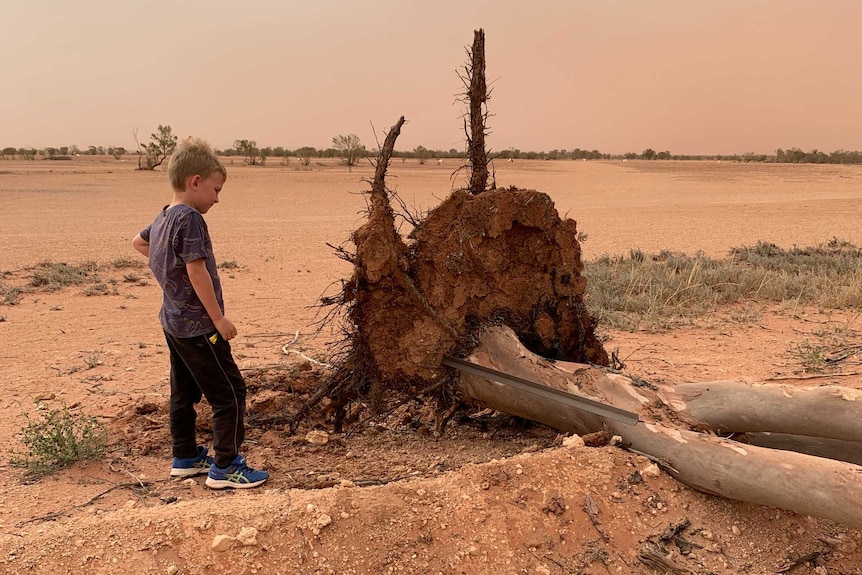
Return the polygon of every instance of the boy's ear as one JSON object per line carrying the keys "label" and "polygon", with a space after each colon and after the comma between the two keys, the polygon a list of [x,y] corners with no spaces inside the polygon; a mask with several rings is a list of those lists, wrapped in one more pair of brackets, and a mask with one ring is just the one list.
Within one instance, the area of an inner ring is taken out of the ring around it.
{"label": "boy's ear", "polygon": [[202,179],[200,175],[195,175],[190,177],[187,181],[188,181],[188,189],[195,190],[196,190],[198,185]]}

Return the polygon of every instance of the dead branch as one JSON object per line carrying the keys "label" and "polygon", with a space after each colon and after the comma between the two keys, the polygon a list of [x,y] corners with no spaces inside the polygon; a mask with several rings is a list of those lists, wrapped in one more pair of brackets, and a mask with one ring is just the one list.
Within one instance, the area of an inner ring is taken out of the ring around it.
{"label": "dead branch", "polygon": [[468,146],[468,156],[471,170],[469,188],[471,194],[478,195],[486,190],[488,177],[488,163],[485,142],[487,113],[486,108],[488,97],[485,73],[486,64],[485,57],[485,37],[483,29],[474,31],[474,39],[469,62],[465,67],[469,81],[469,85],[466,93],[469,103],[469,111],[470,129],[467,140]]}

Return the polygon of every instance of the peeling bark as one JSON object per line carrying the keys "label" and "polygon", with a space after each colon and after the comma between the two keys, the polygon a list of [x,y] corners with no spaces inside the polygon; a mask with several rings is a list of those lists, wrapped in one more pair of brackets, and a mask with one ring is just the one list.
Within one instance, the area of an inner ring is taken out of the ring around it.
{"label": "peeling bark", "polygon": [[[780,386],[750,386],[733,381],[681,385],[682,393],[674,393],[674,388],[664,387],[656,391],[636,386],[633,379],[583,364],[551,362],[529,352],[507,327],[489,329],[481,336],[479,346],[465,359],[474,363],[640,414],[640,422],[629,426],[474,375],[461,374],[459,389],[465,400],[547,424],[563,431],[584,434],[603,430],[621,437],[624,446],[654,458],[670,475],[696,489],[729,498],[822,517],[862,528],[862,466],[851,463],[741,443],[706,432],[713,423],[734,421],[738,431],[744,432],[754,407],[763,420],[750,424],[762,432],[773,426],[803,435],[800,430],[812,432],[821,429],[811,421],[835,420],[833,426],[824,427],[830,435],[846,428],[854,438],[860,431],[849,427],[858,391],[836,387],[789,391]],[[704,398],[716,399],[722,386],[730,389],[719,417],[709,421],[713,408]],[[817,412],[816,402],[827,402],[826,415],[807,417],[795,431],[791,419],[808,410]],[[748,415],[734,417],[736,411]],[[837,410],[833,419],[830,409]]]}

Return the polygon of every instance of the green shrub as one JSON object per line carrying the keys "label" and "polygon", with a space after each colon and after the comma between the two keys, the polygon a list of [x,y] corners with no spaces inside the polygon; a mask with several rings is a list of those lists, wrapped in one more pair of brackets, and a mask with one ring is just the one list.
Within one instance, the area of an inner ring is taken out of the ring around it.
{"label": "green shrub", "polygon": [[107,430],[92,417],[72,415],[64,404],[61,409],[56,409],[41,413],[41,419],[35,421],[26,416],[27,424],[20,430],[21,442],[26,450],[22,452],[14,452],[9,464],[24,468],[28,479],[37,480],[58,470],[69,466],[79,461],[97,460],[106,450]]}

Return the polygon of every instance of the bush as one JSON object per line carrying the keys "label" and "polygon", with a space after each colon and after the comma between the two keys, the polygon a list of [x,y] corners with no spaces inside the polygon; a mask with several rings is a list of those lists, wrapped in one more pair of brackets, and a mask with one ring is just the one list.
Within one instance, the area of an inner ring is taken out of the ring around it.
{"label": "bush", "polygon": [[13,454],[9,464],[19,467],[23,467],[28,478],[37,480],[54,472],[78,462],[98,459],[106,450],[107,432],[94,418],[81,415],[72,415],[64,404],[61,409],[41,413],[41,420],[33,421],[26,415],[27,423],[21,430],[21,441],[27,451]]}

